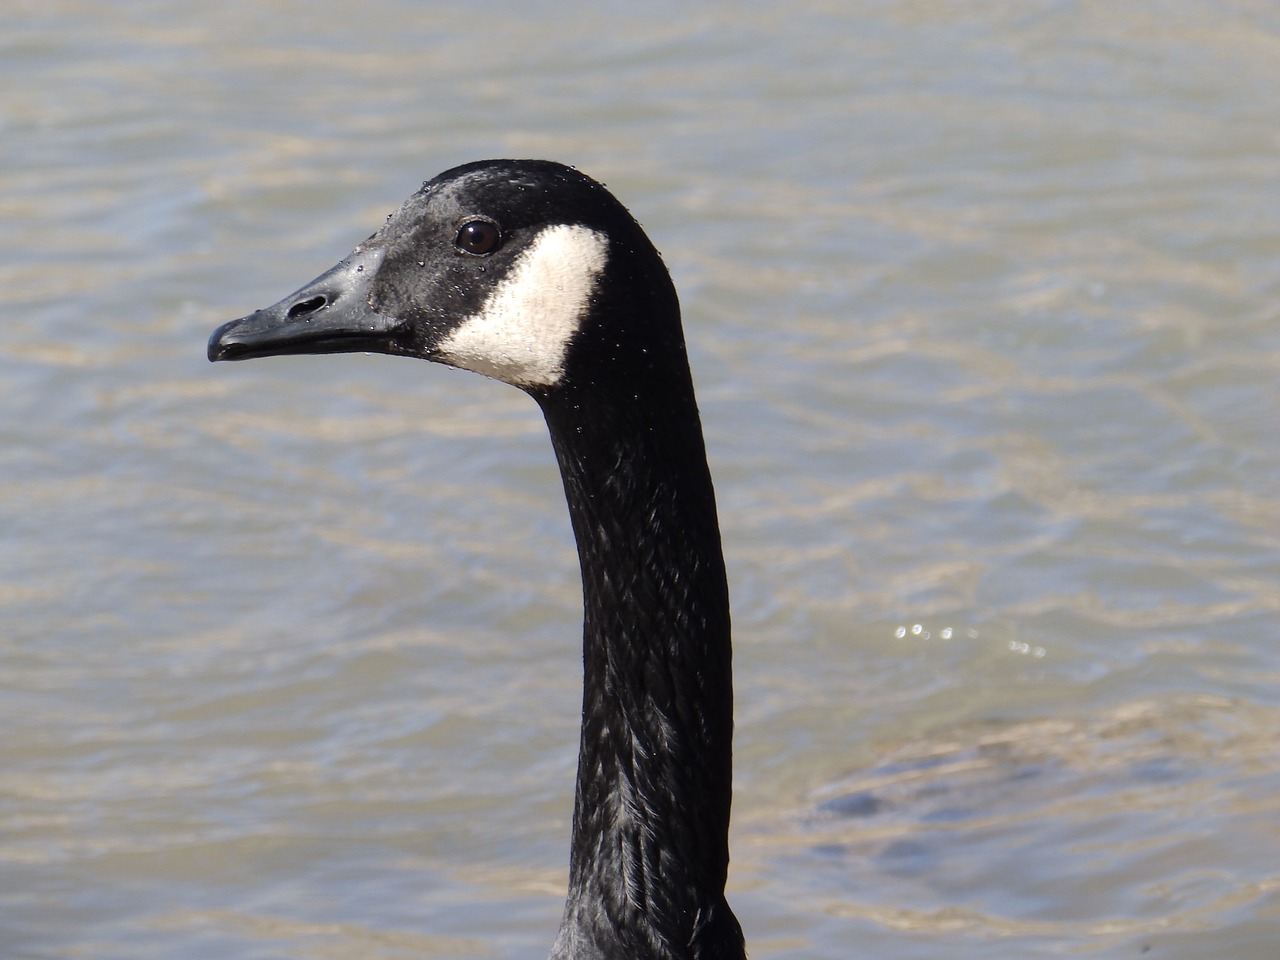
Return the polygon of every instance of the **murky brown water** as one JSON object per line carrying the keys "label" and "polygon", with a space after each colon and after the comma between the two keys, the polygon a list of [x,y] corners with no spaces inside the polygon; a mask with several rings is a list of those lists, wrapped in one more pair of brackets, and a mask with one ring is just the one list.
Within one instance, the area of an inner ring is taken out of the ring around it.
{"label": "murky brown water", "polygon": [[718,488],[736,611],[739,719],[732,897],[756,958],[1275,957],[1280,939],[1280,439],[1280,15],[1271,4],[912,3],[634,8],[504,3],[448,9],[378,0],[360,7],[324,4],[17,3],[0,18],[0,957],[24,958],[541,957],[562,905],[579,693],[577,566],[545,429],[527,398],[479,378],[392,358],[303,358],[212,368],[203,345],[214,325],[281,297],[340,257],[423,179],[468,158],[525,154],[569,161],[607,182],[651,230],[679,284]]}

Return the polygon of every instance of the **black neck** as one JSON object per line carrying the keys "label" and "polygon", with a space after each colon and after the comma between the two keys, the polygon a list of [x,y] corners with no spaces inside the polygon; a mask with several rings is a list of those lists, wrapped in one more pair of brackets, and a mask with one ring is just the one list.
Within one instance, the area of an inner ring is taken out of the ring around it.
{"label": "black neck", "polygon": [[741,932],[723,897],[727,869],[731,782],[732,692],[729,607],[718,523],[697,410],[686,366],[672,375],[605,388],[593,383],[587,403],[572,386],[538,398],[546,416],[562,474],[580,558],[584,592],[584,700],[567,907],[553,957],[674,958],[743,956]]}

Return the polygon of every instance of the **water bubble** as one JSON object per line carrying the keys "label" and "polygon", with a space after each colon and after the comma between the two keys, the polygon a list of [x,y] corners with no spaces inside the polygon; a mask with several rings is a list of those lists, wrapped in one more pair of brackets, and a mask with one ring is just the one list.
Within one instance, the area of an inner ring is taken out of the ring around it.
{"label": "water bubble", "polygon": [[1045,648],[1038,646],[1033,646],[1024,642],[1010,640],[1007,645],[1009,649],[1013,652],[1038,658],[1043,658],[1047,652]]}

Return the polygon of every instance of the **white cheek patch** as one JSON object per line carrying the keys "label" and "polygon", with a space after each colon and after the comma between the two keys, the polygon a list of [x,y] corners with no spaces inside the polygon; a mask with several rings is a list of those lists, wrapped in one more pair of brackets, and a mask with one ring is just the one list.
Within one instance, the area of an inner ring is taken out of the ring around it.
{"label": "white cheek patch", "polygon": [[563,375],[567,349],[588,308],[598,278],[606,265],[607,237],[584,226],[562,224],[543,229],[516,261],[477,314],[467,317],[439,346],[441,360],[519,386],[554,386]]}

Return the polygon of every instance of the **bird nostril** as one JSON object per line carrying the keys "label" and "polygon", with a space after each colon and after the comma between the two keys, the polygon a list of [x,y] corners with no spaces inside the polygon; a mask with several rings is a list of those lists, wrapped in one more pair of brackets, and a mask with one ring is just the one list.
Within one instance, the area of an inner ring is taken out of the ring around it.
{"label": "bird nostril", "polygon": [[287,317],[291,319],[313,313],[327,305],[327,299],[323,296],[316,296],[297,303],[290,307],[287,313]]}

